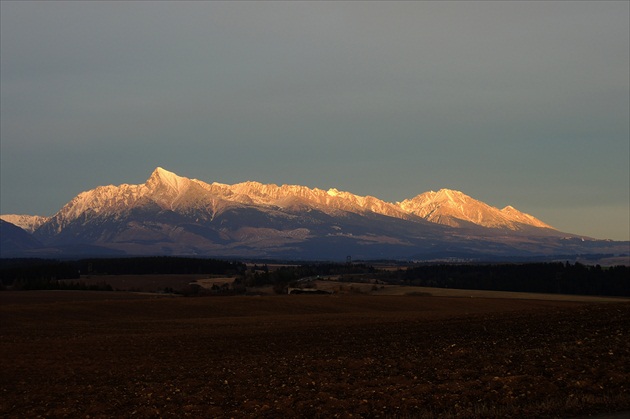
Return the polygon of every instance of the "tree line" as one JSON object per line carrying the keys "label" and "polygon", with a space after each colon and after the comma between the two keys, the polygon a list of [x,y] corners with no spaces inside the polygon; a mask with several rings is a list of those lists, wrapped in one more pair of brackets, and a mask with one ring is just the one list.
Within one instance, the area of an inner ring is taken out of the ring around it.
{"label": "tree line", "polygon": [[285,267],[272,271],[264,270],[251,270],[245,273],[243,282],[247,286],[273,285],[275,291],[281,293],[291,284],[301,279],[334,276],[341,282],[363,282],[374,279],[380,283],[441,288],[470,289],[521,292],[586,295],[617,296],[630,296],[630,266],[601,267],[600,265],[590,265],[553,262],[547,263],[495,264],[427,264],[413,265],[393,270],[389,269],[378,269],[366,264],[315,264]]}
{"label": "tree line", "polygon": [[276,292],[281,293],[298,280],[332,277],[339,281],[352,282],[377,281],[381,283],[430,287],[545,293],[618,296],[630,296],[630,266],[603,267],[566,262],[485,264],[416,264],[396,269],[378,269],[368,263],[307,263],[270,269],[265,264],[248,268],[243,262],[200,258],[170,257],[134,257],[130,258],[84,259],[73,261],[42,259],[0,259],[0,284],[3,288],[24,289],[63,289],[74,282],[66,280],[80,279],[81,275],[162,274],[217,274],[235,277],[239,288],[245,288],[272,285]]}
{"label": "tree line", "polygon": [[284,293],[290,284],[301,279],[334,276],[340,276],[344,278],[363,276],[373,276],[378,274],[378,270],[372,266],[365,264],[316,263],[293,266],[285,266],[272,270],[268,269],[267,265],[258,266],[254,266],[242,273],[240,280],[246,287],[254,287],[268,285],[272,285],[275,293]]}
{"label": "tree line", "polygon": [[571,264],[567,262],[561,263],[489,264],[485,265],[451,264],[429,265],[421,265],[390,272],[385,280],[391,283],[431,287],[545,293],[588,295],[630,296],[630,266],[601,267],[600,265],[586,265],[579,263]]}
{"label": "tree line", "polygon": [[235,275],[245,270],[245,264],[239,262],[214,259],[175,257],[133,257],[129,258],[94,258],[71,261],[66,261],[50,259],[0,259],[0,285],[5,288],[10,287],[16,289],[64,289],[68,281],[61,283],[58,280],[71,280],[78,279],[83,275],[110,275],[177,274],[216,274]]}

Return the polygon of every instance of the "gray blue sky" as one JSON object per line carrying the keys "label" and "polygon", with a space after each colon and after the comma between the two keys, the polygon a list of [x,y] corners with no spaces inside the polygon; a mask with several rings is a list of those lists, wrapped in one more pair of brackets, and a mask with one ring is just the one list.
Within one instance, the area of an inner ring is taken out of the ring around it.
{"label": "gray blue sky", "polygon": [[208,182],[236,183],[247,180],[345,190],[394,202],[440,188],[456,189],[499,208],[509,204],[565,231],[593,237],[626,240],[630,239],[630,1],[302,2],[26,2],[0,1],[0,213],[52,215],[79,192],[101,185],[144,182],[156,166]]}

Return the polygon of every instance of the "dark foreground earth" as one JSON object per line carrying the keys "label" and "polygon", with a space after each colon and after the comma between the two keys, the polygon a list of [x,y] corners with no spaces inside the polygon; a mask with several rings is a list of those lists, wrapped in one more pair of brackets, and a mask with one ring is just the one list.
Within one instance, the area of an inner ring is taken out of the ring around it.
{"label": "dark foreground earth", "polygon": [[357,295],[173,298],[121,293],[33,292],[0,292],[0,417],[139,417],[263,417],[347,418],[488,417],[575,417],[630,410],[630,304],[413,296],[373,296]]}

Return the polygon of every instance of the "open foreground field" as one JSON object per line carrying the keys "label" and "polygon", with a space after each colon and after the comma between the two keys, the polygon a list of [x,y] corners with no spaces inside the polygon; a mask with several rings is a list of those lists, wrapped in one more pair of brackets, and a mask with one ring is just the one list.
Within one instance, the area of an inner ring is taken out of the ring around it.
{"label": "open foreground field", "polygon": [[0,417],[270,417],[367,417],[371,418],[460,417],[578,417],[590,414],[630,410],[630,302],[590,302],[457,297],[368,295],[227,297],[182,298],[115,292],[42,291],[14,292],[0,292]]}

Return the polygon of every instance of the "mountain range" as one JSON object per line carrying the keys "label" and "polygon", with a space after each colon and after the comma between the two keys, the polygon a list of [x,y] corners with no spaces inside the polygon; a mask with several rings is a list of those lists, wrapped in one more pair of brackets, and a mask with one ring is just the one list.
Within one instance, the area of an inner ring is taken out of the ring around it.
{"label": "mountain range", "polygon": [[102,186],[79,194],[51,217],[19,215],[2,215],[0,256],[157,255],[190,255],[220,257],[267,258],[301,260],[345,260],[347,256],[357,259],[431,259],[442,258],[491,259],[543,258],[590,253],[618,254],[627,252],[628,243],[592,239],[558,231],[549,225],[510,206],[498,209],[455,190],[444,189],[426,192],[401,202],[390,203],[371,196],[360,196],[335,189],[324,190],[296,185],[274,185],[248,181],[232,185],[186,178],[157,167],[145,183]]}

